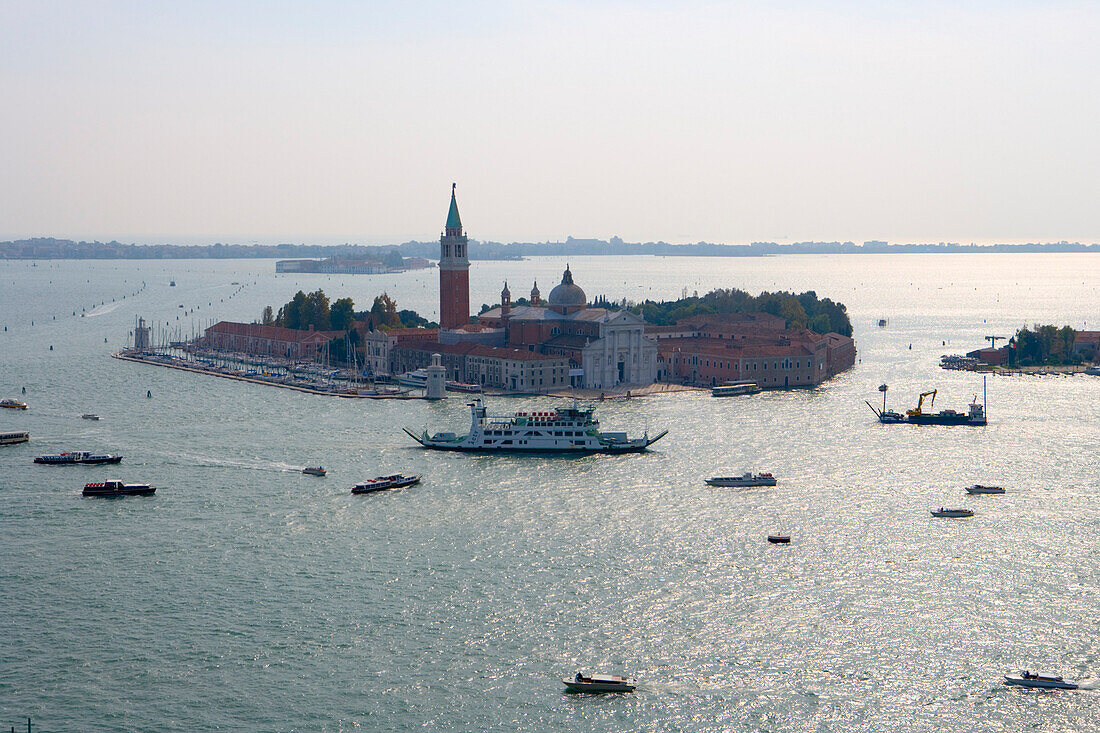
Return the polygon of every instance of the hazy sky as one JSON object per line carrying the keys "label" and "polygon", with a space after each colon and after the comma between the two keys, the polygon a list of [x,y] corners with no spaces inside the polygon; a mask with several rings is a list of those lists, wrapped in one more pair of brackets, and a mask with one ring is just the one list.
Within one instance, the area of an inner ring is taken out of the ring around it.
{"label": "hazy sky", "polygon": [[82,2],[0,1],[0,239],[41,236],[149,242],[387,242],[437,238],[445,220],[451,181],[457,181],[462,216],[470,237],[503,241],[620,236],[629,241],[720,242],[887,239],[891,241],[1100,241],[1100,4],[1055,2],[548,2]]}

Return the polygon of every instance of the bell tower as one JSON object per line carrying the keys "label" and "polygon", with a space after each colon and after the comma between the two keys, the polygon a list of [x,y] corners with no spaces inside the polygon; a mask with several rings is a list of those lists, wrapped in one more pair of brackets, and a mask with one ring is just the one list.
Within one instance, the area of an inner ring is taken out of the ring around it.
{"label": "bell tower", "polygon": [[458,328],[469,323],[470,316],[469,295],[469,262],[467,249],[468,243],[462,227],[455,195],[456,186],[453,182],[450,207],[444,231],[440,241],[441,248],[439,264],[440,286],[440,329],[449,329]]}

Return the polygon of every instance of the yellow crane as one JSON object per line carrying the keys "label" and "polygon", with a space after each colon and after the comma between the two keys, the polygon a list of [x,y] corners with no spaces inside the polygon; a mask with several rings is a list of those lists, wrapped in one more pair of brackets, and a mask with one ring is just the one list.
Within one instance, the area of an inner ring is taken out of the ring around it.
{"label": "yellow crane", "polygon": [[931,396],[930,405],[930,410],[934,405],[934,400],[938,390],[934,390],[920,394],[917,407],[915,409],[907,410],[907,415],[918,415],[922,414],[923,401],[925,397]]}

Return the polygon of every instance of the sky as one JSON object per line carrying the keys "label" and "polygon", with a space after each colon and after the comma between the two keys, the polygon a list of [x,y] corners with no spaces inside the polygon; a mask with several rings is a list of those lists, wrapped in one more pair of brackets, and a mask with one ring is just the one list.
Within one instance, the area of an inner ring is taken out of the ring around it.
{"label": "sky", "polygon": [[38,236],[148,243],[391,243],[438,238],[455,181],[464,224],[471,238],[503,242],[561,240],[568,236],[678,242],[826,241],[957,242],[1100,241],[1100,2],[604,2],[334,2],[0,0],[0,240]]}

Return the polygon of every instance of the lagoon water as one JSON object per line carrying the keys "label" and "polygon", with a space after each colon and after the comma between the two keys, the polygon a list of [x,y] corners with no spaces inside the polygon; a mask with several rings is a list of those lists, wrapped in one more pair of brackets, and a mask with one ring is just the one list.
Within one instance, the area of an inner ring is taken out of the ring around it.
{"label": "lagoon water", "polygon": [[[1032,692],[1002,686],[1001,675],[1020,666],[1100,681],[1100,377],[990,377],[987,428],[882,426],[864,403],[887,381],[892,407],[909,408],[920,391],[939,389],[936,406],[962,408],[983,388],[979,376],[939,370],[940,354],[965,352],[1034,322],[1100,329],[1100,256],[980,254],[750,258],[571,258],[575,280],[591,296],[668,299],[715,288],[814,290],[849,306],[860,362],[821,388],[720,400],[694,393],[601,403],[597,415],[608,430],[671,430],[645,455],[588,457],[466,456],[424,452],[403,435],[401,426],[465,428],[468,412],[460,395],[442,402],[341,400],[114,360],[137,315],[185,336],[218,319],[251,320],[303,289],[353,297],[362,308],[385,289],[404,307],[436,317],[436,270],[389,276],[275,275],[273,261],[0,261],[0,396],[26,399],[30,411],[0,411],[0,430],[27,429],[31,443],[0,448],[0,728],[32,717],[41,731],[225,730],[804,731],[1081,730],[1100,722],[1100,691]],[[504,279],[518,298],[536,277],[543,294],[560,280],[564,260],[539,257],[525,262],[474,262],[472,304],[496,302]],[[633,673],[642,681],[634,696],[565,695],[559,678],[578,669]],[[110,477],[154,483],[155,497],[120,500],[82,499],[83,482]],[[33,455],[70,449],[122,453],[119,467],[33,466]],[[701,480],[716,472],[751,468],[776,472],[781,484],[771,489],[713,489]],[[351,484],[383,472],[423,471],[419,487],[352,497]],[[929,508],[966,505],[977,513],[969,520],[933,520]],[[975,482],[1004,484],[1004,496],[967,497],[961,487]],[[533,409],[546,399],[492,399],[491,410]],[[777,528],[792,534],[791,546],[769,546],[764,537]],[[322,463],[328,478],[302,476],[300,467]]]}

